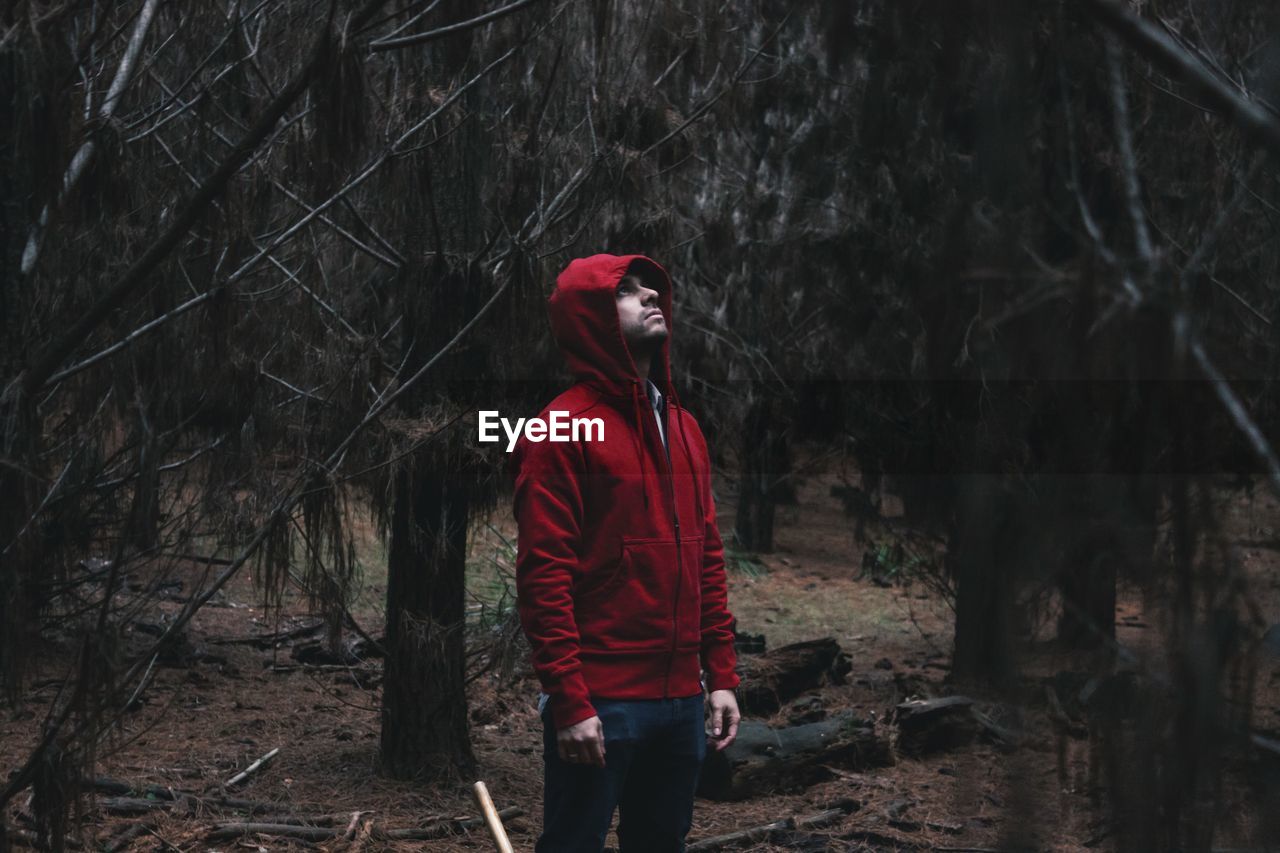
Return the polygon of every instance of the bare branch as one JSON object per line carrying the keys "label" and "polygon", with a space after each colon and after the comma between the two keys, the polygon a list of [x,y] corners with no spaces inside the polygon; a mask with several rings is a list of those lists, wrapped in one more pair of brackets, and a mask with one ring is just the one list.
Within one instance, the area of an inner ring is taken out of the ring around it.
{"label": "bare branch", "polygon": [[327,302],[303,283],[296,273],[290,270],[281,262],[272,255],[268,258],[274,266],[286,275],[288,279],[292,281],[313,301],[322,309],[340,323],[345,330],[357,340],[361,340],[366,337],[358,331]]}
{"label": "bare branch", "polygon": [[[1242,206],[1249,193],[1248,185],[1263,163],[1262,153],[1258,152],[1252,160],[1246,173],[1238,176],[1236,190],[1228,204],[1224,207],[1210,227],[1204,234],[1189,259],[1181,274],[1184,287],[1189,283],[1190,277],[1199,272],[1209,254],[1213,251],[1221,234],[1230,220]],[[1255,314],[1259,313],[1253,308]]]}
{"label": "bare branch", "polygon": [[[405,141],[431,122],[465,92],[513,55],[521,45],[516,45],[485,67],[424,118],[401,134],[392,144],[358,175],[320,205],[310,208],[308,213],[280,234],[228,276],[226,280],[136,329],[123,339],[96,354],[57,373],[41,376],[54,356],[59,355],[51,370],[76,347],[103,316],[125,298],[130,290],[139,283],[138,275],[130,275],[157,250],[155,244],[144,256],[106,296],[93,306],[72,332],[63,336],[60,348],[66,350],[60,355],[53,348],[39,365],[40,371],[34,369],[22,379],[24,389],[36,390],[51,382],[67,378],[123,350],[139,338],[204,302],[241,280],[260,262],[309,223],[362,183],[390,158]],[[176,235],[177,222],[165,236],[173,235],[173,244],[185,234],[186,228]],[[244,142],[222,163],[225,169],[229,160],[243,149]],[[126,283],[130,287],[113,299],[113,294]],[[222,173],[221,169],[204,184],[202,189]],[[292,84],[276,100],[280,101],[293,88]],[[245,159],[253,152],[246,152]],[[88,321],[97,317],[94,323]],[[580,171],[575,180],[581,177]]]}
{"label": "bare branch", "polygon": [[[184,102],[179,98],[179,94],[189,83],[196,71],[193,72],[173,90],[164,87],[167,95],[165,102],[150,112],[143,119],[139,119],[138,124],[159,112],[166,110],[175,102],[179,109],[172,110],[157,120],[149,127],[128,138],[127,143],[134,143],[145,138],[200,103],[203,96],[226,75],[235,69],[242,60],[238,60],[226,66],[207,84],[188,101]],[[216,55],[230,35],[229,33],[210,54],[205,61]],[[148,69],[154,79],[160,80],[153,70]]]}
{"label": "bare branch", "polygon": [[[383,264],[397,270],[406,262],[402,255],[395,258],[388,257],[359,239],[327,215],[321,214],[320,219],[358,249]],[[279,180],[272,178],[272,185],[305,211],[309,213],[313,210],[305,201],[289,190]],[[370,227],[370,232],[374,233]]]}
{"label": "bare branch", "polygon": [[[1121,281],[1130,303],[1135,305],[1140,301],[1141,295],[1128,272],[1120,263],[1118,258],[1107,244],[1085,198],[1080,178],[1079,161],[1075,140],[1075,123],[1070,91],[1062,58],[1058,55],[1058,75],[1067,126],[1067,144],[1070,180],[1070,186],[1075,196],[1082,223],[1098,254],[1108,264],[1119,269]],[[1121,303],[1116,302],[1111,309],[1098,320],[1088,332],[1089,336],[1106,323]]]}
{"label": "bare branch", "polygon": [[221,194],[229,180],[271,130],[293,100],[304,90],[322,55],[321,44],[329,37],[327,32],[319,38],[303,68],[268,107],[248,133],[223,161],[220,166],[185,203],[168,228],[97,302],[87,310],[75,324],[41,354],[24,378],[23,385],[29,394],[37,390],[47,382],[62,361],[76,349],[112,310],[119,307],[177,245],[217,196]]}
{"label": "bare branch", "polygon": [[1141,198],[1141,193],[1136,156],[1133,145],[1131,122],[1128,107],[1126,85],[1119,45],[1113,36],[1105,40],[1117,145],[1119,150],[1125,197],[1134,232],[1135,247],[1139,259],[1150,275],[1155,258]]}
{"label": "bare branch", "polygon": [[1244,435],[1254,452],[1265,466],[1268,479],[1275,495],[1280,496],[1280,461],[1275,452],[1234,391],[1228,381],[1211,361],[1198,338],[1191,334],[1188,349],[1200,370],[1213,385],[1215,392],[1230,416]]}
{"label": "bare branch", "polygon": [[474,85],[514,54],[521,45],[516,45],[489,64],[466,83],[454,92],[425,117],[402,133],[394,142],[358,174],[329,198],[314,207],[304,216],[279,234],[268,244],[231,274],[225,285],[229,286],[242,278],[280,245],[290,239],[311,221],[322,214],[375,173],[388,159],[398,153],[397,149],[412,136],[425,127]]}
{"label": "bare branch", "polygon": [[[162,473],[180,469],[200,458],[206,453],[218,448],[227,439],[227,435],[223,435],[197,449],[182,459],[159,466],[155,469],[157,473]],[[139,475],[137,471],[112,480],[98,481],[93,484],[94,489],[101,489],[117,487],[137,478]]]}
{"label": "bare branch", "polygon": [[[251,156],[263,139],[267,137],[291,104],[306,88],[325,54],[325,44],[332,37],[327,22],[301,68],[264,111],[246,134],[201,186],[181,207],[168,228],[82,316],[41,354],[22,378],[21,386],[27,397],[42,388],[61,364],[113,310],[119,307],[148,277],[178,244],[214,200],[222,193],[230,179]],[[370,0],[356,17],[362,18],[374,12],[386,0]]]}
{"label": "bare branch", "polygon": [[48,377],[47,383],[59,382],[84,370],[126,348],[140,338],[214,297],[221,291],[222,287],[217,287],[192,298],[137,328],[119,341],[103,350]]}
{"label": "bare branch", "polygon": [[[138,56],[151,25],[159,0],[145,0],[144,4],[107,94],[99,111],[99,120],[108,121],[113,115],[125,88],[131,80]],[[64,177],[57,203],[61,204],[80,181],[95,155],[97,148],[95,140],[89,139],[76,151]],[[36,264],[49,218],[49,209],[46,204],[37,222],[31,228],[21,261],[20,270],[22,275],[30,275]]]}
{"label": "bare branch", "polygon": [[1132,47],[1171,76],[1194,88],[1214,107],[1224,112],[1252,142],[1267,148],[1274,154],[1280,154],[1280,121],[1260,104],[1246,98],[1237,90],[1226,84],[1163,32],[1148,22],[1134,15],[1123,5],[1113,0],[1083,0],[1085,4],[1098,19]]}
{"label": "bare branch", "polygon": [[[384,40],[393,36],[411,26],[434,10],[442,0],[430,0],[425,9],[414,15],[402,24],[381,39]],[[369,28],[375,26],[379,26],[387,21],[392,19],[402,12],[409,10],[406,8],[371,24]]]}
{"label": "bare branch", "polygon": [[713,96],[697,108],[684,122],[644,150],[641,156],[646,156],[681,134],[684,130],[695,122],[739,83],[754,63],[781,31],[789,20],[794,10],[790,8],[787,13],[773,30],[741,65],[730,80]]}
{"label": "bare branch", "polygon": [[[1205,246],[1205,240],[1211,235],[1207,233],[1194,252],[1187,249],[1160,227],[1153,223],[1153,227],[1164,241],[1189,259],[1180,274],[1185,279],[1199,271],[1204,259],[1197,259],[1193,256]],[[1211,274],[1205,274],[1206,279],[1228,295],[1261,322],[1268,326],[1273,325],[1270,319],[1241,295],[1216,276]],[[1211,229],[1220,228],[1225,218],[1230,218],[1225,208],[1212,225]],[[1246,185],[1238,187],[1247,195],[1253,195]],[[1233,196],[1233,200],[1229,203],[1228,207],[1234,206],[1239,196]]]}
{"label": "bare branch", "polygon": [[392,39],[388,38],[374,41],[369,44],[370,50],[382,51],[417,45],[436,40],[486,24],[538,2],[541,0],[517,0],[510,4],[468,20],[438,28],[422,33]]}

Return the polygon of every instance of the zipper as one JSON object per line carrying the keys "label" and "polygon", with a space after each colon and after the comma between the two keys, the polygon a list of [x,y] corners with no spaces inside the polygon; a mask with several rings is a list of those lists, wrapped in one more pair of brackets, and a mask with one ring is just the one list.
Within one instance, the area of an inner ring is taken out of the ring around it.
{"label": "zipper", "polygon": [[678,611],[681,590],[683,583],[682,552],[679,516],[674,487],[674,475],[669,444],[670,436],[669,422],[665,416],[668,409],[664,402],[664,433],[667,437],[663,442],[668,468],[668,487],[671,498],[676,546],[677,570],[672,612],[672,642],[664,684],[664,699],[670,699],[670,677],[677,651],[679,634]]}

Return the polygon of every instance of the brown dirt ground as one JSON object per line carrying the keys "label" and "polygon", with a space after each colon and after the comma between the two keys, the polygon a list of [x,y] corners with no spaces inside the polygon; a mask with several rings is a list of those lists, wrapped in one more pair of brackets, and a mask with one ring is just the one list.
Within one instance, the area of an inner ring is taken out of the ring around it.
{"label": "brown dirt ground", "polygon": [[[378,661],[349,672],[272,671],[272,662],[289,663],[290,647],[265,652],[246,645],[207,646],[227,661],[161,668],[140,709],[126,716],[114,738],[100,750],[99,775],[196,791],[212,789],[271,748],[280,747],[280,756],[235,793],[242,798],[278,803],[281,811],[301,815],[368,812],[392,828],[421,825],[427,815],[475,815],[467,785],[446,789],[384,779],[376,771],[379,725]],[[762,843],[737,849],[755,851],[797,850],[995,849],[1029,835],[1041,851],[1113,850],[1086,790],[1088,745],[1072,742],[1067,780],[1059,779],[1054,738],[1043,708],[1031,708],[1026,717],[1027,744],[1009,754],[983,742],[920,760],[901,758],[895,767],[842,774],[802,791],[767,796],[741,803],[697,802],[690,841],[786,818],[814,814],[835,801],[853,798],[860,807],[835,825],[812,833],[830,846],[783,847]],[[806,479],[798,488],[798,504],[779,512],[776,552],[762,557],[763,571],[730,573],[730,602],[742,630],[767,635],[769,647],[825,636],[836,637],[854,665],[848,683],[819,691],[829,712],[847,708],[882,720],[909,691],[946,693],[952,619],[947,606],[921,582],[881,586],[860,575],[863,550],[831,489],[841,475],[833,469]],[[537,683],[522,662],[515,686],[503,690],[490,675],[474,681],[469,697],[479,778],[485,780],[499,808],[518,805],[525,814],[506,823],[516,851],[531,851],[540,826],[540,722],[535,710]],[[239,578],[193,621],[189,637],[198,648],[214,637],[248,636],[306,622],[305,601],[290,596],[279,620],[260,606],[249,577]],[[1277,505],[1259,489],[1255,497],[1229,496],[1230,522],[1266,613],[1274,613],[1277,599]],[[309,844],[262,837],[209,845],[202,839],[213,824],[236,816],[199,807],[187,814],[152,813],[152,827],[130,849],[167,850],[322,848],[346,849],[345,842]],[[0,717],[0,767],[13,767],[26,755],[58,686],[50,680]],[[476,600],[491,605],[502,578],[483,569],[515,532],[505,507],[476,543]],[[376,569],[381,551],[369,529],[360,554],[370,569],[354,615],[370,633],[379,632],[378,603],[386,589]],[[1150,650],[1159,634],[1134,594],[1123,594],[1118,611],[1118,640],[1137,651]],[[1245,792],[1228,786],[1229,816],[1218,841],[1226,847],[1248,842],[1254,808]],[[1255,726],[1274,735],[1280,724],[1274,659],[1259,672]],[[363,849],[465,851],[494,849],[483,829],[449,840],[382,845],[370,842]],[[106,816],[90,801],[82,837],[95,848],[138,819]],[[1045,643],[1022,663],[1025,672],[1044,675],[1084,665]],[[727,480],[717,478],[722,530],[731,529],[733,496]],[[52,648],[41,659],[41,668],[52,676],[65,656]],[[1014,827],[1018,813],[1037,815],[1035,827]],[[18,802],[9,824],[18,826]]]}

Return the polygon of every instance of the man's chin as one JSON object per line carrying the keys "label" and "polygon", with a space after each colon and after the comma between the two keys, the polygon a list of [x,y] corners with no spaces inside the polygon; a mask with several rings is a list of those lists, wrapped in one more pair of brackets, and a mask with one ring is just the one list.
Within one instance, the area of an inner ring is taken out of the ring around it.
{"label": "man's chin", "polygon": [[652,356],[657,354],[669,336],[667,330],[664,326],[647,330],[640,337],[628,337],[627,341],[628,347],[634,354],[645,354]]}

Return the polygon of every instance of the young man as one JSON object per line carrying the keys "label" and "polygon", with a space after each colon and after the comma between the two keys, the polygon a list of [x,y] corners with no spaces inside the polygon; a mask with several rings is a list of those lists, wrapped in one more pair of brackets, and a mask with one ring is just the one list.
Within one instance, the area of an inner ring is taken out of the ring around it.
{"label": "young man", "polygon": [[[536,853],[600,853],[616,806],[621,853],[680,853],[692,820],[694,789],[708,744],[722,750],[735,739],[740,718],[734,690],[738,683],[721,539],[716,526],[709,455],[697,422],[681,405],[672,385],[668,358],[672,315],[672,281],[658,264],[642,255],[599,255],[573,260],[559,276],[548,306],[554,337],[577,382],[542,411],[603,420],[603,439],[566,442],[520,440],[514,450],[518,609],[544,693],[540,705],[544,728],[544,829]],[[704,721],[704,682],[711,720]]]}

